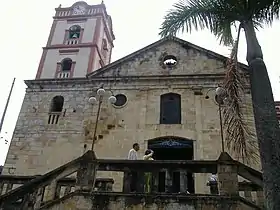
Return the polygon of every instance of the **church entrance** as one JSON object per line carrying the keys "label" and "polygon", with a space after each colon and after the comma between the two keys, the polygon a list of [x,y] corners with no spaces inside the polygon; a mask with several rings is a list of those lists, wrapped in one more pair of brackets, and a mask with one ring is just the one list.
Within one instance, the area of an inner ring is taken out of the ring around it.
{"label": "church entrance", "polygon": [[[193,160],[193,141],[187,139],[176,137],[161,137],[149,141],[148,148],[153,150],[154,154],[153,158],[156,160]],[[194,193],[194,183],[193,174],[181,171],[176,171],[169,173],[165,171],[159,173],[157,178],[158,188],[158,192],[166,192],[167,186],[167,175],[172,181],[172,186],[170,190],[174,193],[183,192],[187,192]]]}

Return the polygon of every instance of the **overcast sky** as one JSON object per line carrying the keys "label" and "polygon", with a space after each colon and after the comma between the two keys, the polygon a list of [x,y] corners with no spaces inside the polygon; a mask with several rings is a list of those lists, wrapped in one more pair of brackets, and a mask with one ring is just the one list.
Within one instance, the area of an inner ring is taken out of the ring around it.
{"label": "overcast sky", "polygon": [[[12,0],[1,2],[2,10],[0,14],[2,33],[0,33],[1,48],[0,55],[1,66],[0,89],[1,96],[0,105],[0,114],[2,114],[9,92],[13,77],[17,77],[10,103],[1,135],[0,144],[0,165],[4,163],[9,144],[5,144],[4,139],[10,141],[13,131],[21,106],[25,91],[25,86],[23,80],[36,78],[35,77],[42,51],[42,47],[46,45],[56,7],[61,3],[63,8],[70,6],[76,1],[70,0],[50,0],[46,1],[32,0]],[[166,12],[177,0],[104,0],[108,13],[112,16],[114,32],[116,37],[115,46],[113,50],[112,62],[150,44],[156,41],[160,38],[158,35],[160,25]],[[280,77],[279,65],[278,42],[280,35],[280,21],[274,23],[271,28],[264,28],[257,33],[264,55],[264,59],[268,68],[269,74],[273,88],[275,100],[280,100],[279,75]],[[229,53],[228,48],[220,46],[215,37],[206,31],[189,34],[183,34],[178,37],[208,49],[227,56]],[[246,47],[243,35],[239,49],[239,60],[245,63]],[[88,0],[87,3],[91,5],[100,3],[102,0]]]}

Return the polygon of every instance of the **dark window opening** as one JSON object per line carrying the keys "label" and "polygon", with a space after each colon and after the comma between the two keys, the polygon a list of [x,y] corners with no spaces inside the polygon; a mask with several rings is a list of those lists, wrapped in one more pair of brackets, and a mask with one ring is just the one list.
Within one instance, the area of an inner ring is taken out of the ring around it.
{"label": "dark window opening", "polygon": [[62,96],[55,96],[52,100],[50,110],[48,121],[48,124],[58,124],[58,123],[60,116],[61,113],[63,109],[64,99],[64,97]]}
{"label": "dark window opening", "polygon": [[102,51],[101,49],[102,53],[102,54],[105,59],[106,60],[108,49],[107,45],[107,41],[108,40],[104,39],[102,41]]}
{"label": "dark window opening", "polygon": [[73,25],[75,26],[70,27],[69,32],[69,39],[79,39],[80,37],[81,31],[81,27],[77,25]]}
{"label": "dark window opening", "polygon": [[179,94],[171,93],[166,93],[168,94],[161,95],[160,102],[160,124],[181,124],[181,97]]}
{"label": "dark window opening", "polygon": [[62,66],[61,70],[64,71],[71,71],[72,64],[72,60],[68,58],[66,59],[64,59],[61,64],[61,68]]}
{"label": "dark window opening", "polygon": [[107,43],[106,39],[103,39],[102,42],[102,49],[107,51],[108,50]]}
{"label": "dark window opening", "polygon": [[125,105],[127,101],[127,97],[126,96],[122,94],[119,94],[115,96],[117,100],[115,100],[117,101],[113,104],[118,107]]}
{"label": "dark window opening", "polygon": [[50,112],[62,112],[63,108],[64,101],[64,97],[62,96],[55,96],[52,100]]}

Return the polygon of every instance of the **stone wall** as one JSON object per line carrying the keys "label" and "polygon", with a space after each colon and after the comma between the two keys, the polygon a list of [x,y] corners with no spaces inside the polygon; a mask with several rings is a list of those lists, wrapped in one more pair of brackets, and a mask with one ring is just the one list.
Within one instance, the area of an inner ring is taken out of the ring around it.
{"label": "stone wall", "polygon": [[[88,98],[95,93],[97,87],[103,84],[105,89],[110,89],[115,95],[119,93],[126,94],[128,101],[123,108],[115,108],[105,101],[102,107],[97,133],[98,137],[95,147],[97,158],[126,158],[127,154],[133,143],[138,142],[141,148],[139,156],[141,157],[146,148],[149,139],[164,136],[176,136],[194,140],[194,159],[217,159],[221,151],[221,143],[219,122],[218,107],[214,102],[214,91],[209,92],[210,99],[206,100],[205,97],[209,89],[215,87],[222,81],[223,75],[217,73],[224,72],[223,63],[194,50],[189,50],[177,44],[167,43],[160,47],[146,52],[142,55],[121,64],[104,73],[105,77],[83,79],[27,81],[28,87],[15,129],[14,134],[8,154],[3,173],[5,174],[30,175],[43,174],[79,156],[86,150],[91,147],[93,129],[96,116],[97,105],[93,106],[88,103]],[[182,123],[177,125],[167,125],[159,124],[160,102],[160,95],[169,92],[181,94]],[[64,97],[64,106],[58,124],[49,126],[48,121],[51,99],[58,94]],[[179,60],[178,64],[174,70],[164,69],[160,67],[161,52],[176,54]],[[196,193],[208,192],[206,185],[206,175],[196,175]],[[121,189],[122,174],[103,174],[98,175],[115,177],[115,189]],[[249,94],[247,115],[252,116],[251,101]],[[117,69],[119,74],[110,78]],[[88,148],[83,148],[86,143]]]}
{"label": "stone wall", "polygon": [[45,206],[44,209],[55,210],[74,209],[72,210],[91,209],[99,209],[118,210],[122,209],[135,210],[156,210],[160,209],[169,210],[218,210],[222,209],[229,210],[254,210],[261,209],[253,204],[246,202],[240,198],[225,197],[205,196],[179,196],[175,198],[171,196],[159,196],[156,198],[149,196],[134,195],[130,196],[120,195],[108,195],[104,196],[100,195],[95,195],[92,199],[85,194],[81,195],[70,195],[63,199],[55,201],[51,204]]}

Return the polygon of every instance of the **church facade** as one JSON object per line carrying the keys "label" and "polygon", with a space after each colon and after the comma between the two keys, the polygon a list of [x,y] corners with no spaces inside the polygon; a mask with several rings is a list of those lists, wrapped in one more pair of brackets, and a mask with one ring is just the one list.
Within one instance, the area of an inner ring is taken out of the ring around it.
{"label": "church facade", "polygon": [[[94,138],[94,133],[98,104],[92,104],[89,99],[96,95],[96,91],[101,87],[106,90],[101,107],[94,146],[94,150],[98,158],[125,159],[134,142],[140,144],[139,158],[141,158],[146,148],[152,148],[155,152],[155,159],[181,160],[186,159],[204,160],[217,159],[221,151],[220,123],[217,103],[215,103],[215,88],[222,83],[226,69],[225,65],[227,58],[211,51],[202,48],[183,40],[173,37],[164,38],[129,55],[111,63],[111,55],[113,48],[114,36],[111,17],[107,13],[104,4],[90,6],[84,2],[78,2],[68,8],[57,8],[47,45],[43,48],[43,52],[36,79],[25,81],[27,88],[26,93],[16,126],[2,174],[25,175],[32,175],[43,174],[80,156],[90,149]],[[192,183],[196,193],[204,193],[207,189],[205,175],[196,175]],[[122,174],[100,174],[100,176],[110,176],[116,178],[114,187],[119,188],[121,184]],[[107,99],[113,94],[117,100],[114,104],[110,104]],[[247,92],[247,103],[251,106],[251,97]],[[247,115],[252,116],[252,109],[248,108]],[[247,67],[242,65],[245,72]]]}

